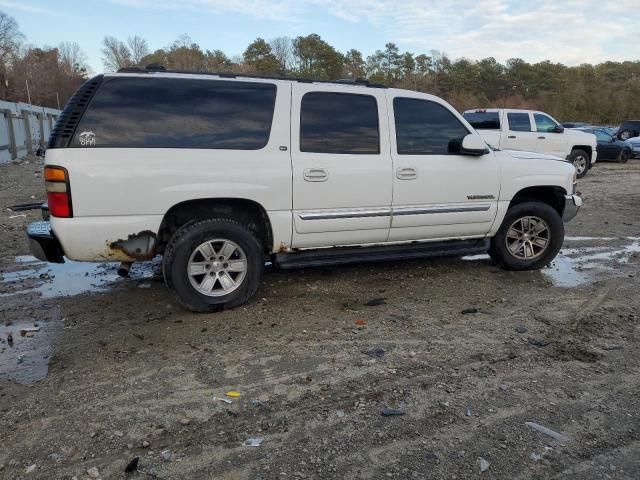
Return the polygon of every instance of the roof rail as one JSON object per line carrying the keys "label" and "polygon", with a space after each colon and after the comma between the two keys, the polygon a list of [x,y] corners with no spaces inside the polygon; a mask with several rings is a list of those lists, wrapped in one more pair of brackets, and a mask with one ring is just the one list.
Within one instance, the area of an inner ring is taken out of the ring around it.
{"label": "roof rail", "polygon": [[277,80],[295,81],[301,83],[321,83],[363,86],[373,88],[387,88],[384,84],[372,83],[367,80],[359,78],[351,79],[326,80],[300,77],[294,77],[282,75],[267,75],[227,72],[217,72],[167,69],[162,65],[154,63],[143,67],[127,67],[119,69],[116,73],[153,73],[157,72],[182,74],[205,75],[218,76],[224,78],[249,78]]}

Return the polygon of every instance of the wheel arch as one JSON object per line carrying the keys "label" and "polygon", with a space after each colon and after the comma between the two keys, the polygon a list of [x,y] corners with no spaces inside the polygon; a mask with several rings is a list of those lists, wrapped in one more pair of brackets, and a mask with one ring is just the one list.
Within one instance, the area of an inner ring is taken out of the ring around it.
{"label": "wheel arch", "polygon": [[565,197],[567,193],[565,189],[561,187],[552,185],[547,185],[545,186],[531,186],[523,188],[516,193],[512,198],[509,204],[509,208],[515,205],[529,201],[537,201],[548,205],[555,209],[562,218],[565,206]]}
{"label": "wheel arch", "polygon": [[273,229],[267,212],[261,204],[252,200],[240,198],[201,198],[184,201],[172,206],[164,215],[158,232],[158,240],[156,253],[162,254],[173,234],[180,228],[192,223],[209,218],[227,218],[235,220],[245,225],[252,230],[260,242],[266,254],[273,249]]}

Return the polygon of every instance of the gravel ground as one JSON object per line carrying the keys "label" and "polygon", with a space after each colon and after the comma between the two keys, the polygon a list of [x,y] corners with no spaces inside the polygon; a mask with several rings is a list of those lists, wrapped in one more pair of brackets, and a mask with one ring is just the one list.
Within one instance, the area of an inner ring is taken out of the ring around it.
{"label": "gravel ground", "polygon": [[[486,258],[430,260],[267,273],[257,297],[243,308],[216,314],[192,314],[182,309],[154,273],[154,265],[135,264],[131,279],[116,279],[114,265],[70,264],[52,268],[29,259],[23,228],[38,217],[38,211],[14,219],[4,206],[44,197],[40,162],[33,160],[0,166],[0,296],[0,478],[137,478],[182,479],[386,478],[409,479],[640,478],[640,295],[640,160],[624,164],[598,164],[579,185],[586,203],[578,217],[567,226],[567,241],[560,257],[545,272],[503,272]],[[532,421],[563,435],[559,440],[526,425]],[[124,474],[125,465],[139,455],[138,473]],[[260,447],[242,446],[248,438],[263,438]],[[382,416],[384,408],[399,410],[403,415]],[[41,330],[21,336],[20,330],[36,325]],[[230,390],[240,391],[240,397],[225,397]]]}

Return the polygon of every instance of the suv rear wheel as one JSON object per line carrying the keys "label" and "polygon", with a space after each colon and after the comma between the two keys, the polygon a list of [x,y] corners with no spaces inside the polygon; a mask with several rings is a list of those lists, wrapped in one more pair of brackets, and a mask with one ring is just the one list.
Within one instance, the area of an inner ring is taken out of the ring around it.
{"label": "suv rear wheel", "polygon": [[561,247],[564,240],[564,224],[558,212],[550,206],[540,202],[531,201],[515,205],[509,209],[497,234],[492,238],[489,253],[493,260],[504,268],[511,270],[533,270],[542,268],[548,264],[555,258]]}
{"label": "suv rear wheel", "polygon": [[198,312],[207,312],[237,307],[245,303],[257,291],[264,266],[264,260],[261,245],[249,228],[230,219],[208,219],[188,225],[180,229],[174,234],[166,248],[163,264],[163,273],[167,286],[176,292],[181,303],[190,310]]}
{"label": "suv rear wheel", "polygon": [[584,150],[576,149],[571,152],[569,157],[569,161],[573,164],[576,169],[577,178],[583,178],[587,173],[589,169],[589,165],[590,159],[588,154]]}

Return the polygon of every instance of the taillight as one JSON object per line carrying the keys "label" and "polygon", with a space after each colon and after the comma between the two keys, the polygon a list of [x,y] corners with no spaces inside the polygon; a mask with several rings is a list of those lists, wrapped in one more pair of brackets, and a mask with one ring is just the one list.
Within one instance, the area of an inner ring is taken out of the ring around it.
{"label": "taillight", "polygon": [[50,213],[53,217],[69,218],[73,216],[70,187],[68,174],[66,169],[62,167],[52,166],[45,166],[44,173],[48,201],[48,205]]}

